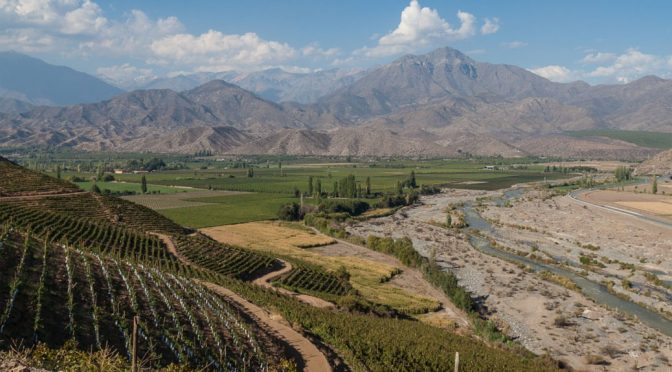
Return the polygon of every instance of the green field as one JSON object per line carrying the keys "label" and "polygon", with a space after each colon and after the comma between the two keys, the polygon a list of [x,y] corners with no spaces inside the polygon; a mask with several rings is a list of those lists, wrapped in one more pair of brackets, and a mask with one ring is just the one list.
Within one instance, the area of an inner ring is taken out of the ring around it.
{"label": "green field", "polygon": [[[125,192],[132,192],[141,193],[141,188],[140,183],[130,182],[104,182],[96,182],[96,184],[102,191],[109,190],[114,193]],[[149,193],[157,192],[162,194],[183,193],[191,190],[186,188],[173,187],[162,185],[148,184],[147,187]],[[92,181],[87,181],[83,182],[75,182],[76,185],[83,190],[87,191],[91,190],[93,183]]]}
{"label": "green field", "polygon": [[[237,191],[292,194],[294,190],[307,191],[307,182],[309,175],[322,182],[322,191],[331,192],[336,181],[350,174],[354,175],[359,183],[364,183],[367,177],[371,178],[372,192],[385,192],[394,191],[397,181],[404,181],[414,170],[419,185],[444,185],[452,188],[475,189],[498,189],[508,187],[516,183],[540,180],[562,178],[562,174],[543,173],[541,166],[531,165],[525,170],[515,170],[509,169],[493,171],[483,169],[486,163],[476,163],[460,161],[434,161],[430,162],[414,162],[410,164],[396,164],[392,166],[372,166],[364,164],[352,164],[344,166],[304,167],[285,167],[281,174],[278,168],[254,167],[254,178],[246,177],[246,169],[215,169],[156,172],[146,175],[147,181],[151,184]],[[120,175],[118,179],[130,182],[139,182],[141,175]]]}
{"label": "green field", "polygon": [[565,132],[567,135],[578,138],[591,137],[605,137],[632,143],[639,146],[662,149],[667,149],[672,148],[672,133],[653,132],[643,131],[627,131],[625,130],[598,129],[592,130],[573,131]]}
{"label": "green field", "polygon": [[202,198],[185,199],[189,201],[213,203],[211,205],[192,207],[165,209],[158,212],[181,225],[196,228],[272,219],[276,218],[280,206],[299,200],[293,197],[275,194],[259,193],[248,194]]}

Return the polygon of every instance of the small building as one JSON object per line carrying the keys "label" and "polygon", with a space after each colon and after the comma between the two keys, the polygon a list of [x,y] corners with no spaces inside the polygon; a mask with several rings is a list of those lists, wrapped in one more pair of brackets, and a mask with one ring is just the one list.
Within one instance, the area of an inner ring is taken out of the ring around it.
{"label": "small building", "polygon": [[493,171],[497,169],[496,166],[492,165],[488,165],[486,166],[482,169],[489,170],[493,170]]}
{"label": "small building", "polygon": [[138,174],[149,173],[148,171],[144,170],[137,170],[133,171],[134,174]]}
{"label": "small building", "polygon": [[124,170],[122,169],[114,169],[114,174],[124,174]]}

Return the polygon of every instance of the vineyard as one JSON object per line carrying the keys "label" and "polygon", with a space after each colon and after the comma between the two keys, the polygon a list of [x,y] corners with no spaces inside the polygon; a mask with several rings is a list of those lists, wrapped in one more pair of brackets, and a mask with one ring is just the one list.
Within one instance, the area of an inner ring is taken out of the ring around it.
{"label": "vineyard", "polygon": [[139,315],[139,352],[147,366],[153,368],[176,364],[200,368],[247,370],[263,370],[276,363],[272,338],[237,310],[235,306],[195,282],[158,269],[72,248],[67,245],[50,243],[30,237],[30,233],[18,233],[4,225],[0,234],[0,337],[4,344],[20,341],[26,346],[41,342],[55,349],[73,339],[81,350],[99,350],[104,346],[110,347],[126,358],[130,358],[130,339],[132,318]]}
{"label": "vineyard", "polygon": [[233,277],[244,280],[250,279],[259,276],[265,272],[274,268],[279,263],[276,259],[268,255],[226,245],[217,242],[201,234],[197,234],[192,236],[177,236],[173,238],[179,252],[183,255],[192,263],[206,269],[210,270],[219,274]]}
{"label": "vineyard", "polygon": [[0,193],[0,197],[54,194],[69,193],[81,191],[75,185],[56,179],[40,173],[31,171],[14,164],[0,156]]}
{"label": "vineyard", "polygon": [[175,257],[167,252],[166,245],[156,237],[138,232],[125,228],[102,222],[92,222],[88,219],[76,218],[28,207],[23,207],[16,205],[0,204],[0,220],[7,221],[11,224],[30,229],[32,233],[55,242],[63,242],[70,245],[76,244],[89,247],[99,252],[117,257],[143,261],[159,262],[160,267],[174,265]]}
{"label": "vineyard", "polygon": [[25,205],[56,213],[75,214],[79,216],[123,225],[144,231],[152,231],[179,234],[186,233],[186,229],[148,208],[118,198],[103,196],[92,193],[79,193],[74,195],[64,196],[49,196],[37,199],[7,201],[8,203]]}
{"label": "vineyard", "polygon": [[327,272],[322,269],[314,269],[301,265],[293,264],[294,268],[288,273],[273,282],[288,289],[300,292],[323,294],[334,296],[342,296],[347,294],[354,290],[346,278],[341,278],[331,273]]}
{"label": "vineyard", "polygon": [[[175,364],[182,370],[290,370],[298,349],[262,321],[255,310],[248,310],[234,297],[213,293],[205,284],[226,289],[274,314],[280,314],[285,321],[311,340],[319,339],[323,349],[331,349],[342,369],[381,371],[390,370],[452,370],[455,350],[459,352],[465,370],[555,370],[555,363],[516,349],[489,345],[478,339],[448,332],[417,321],[352,313],[343,307],[336,311],[316,308],[273,290],[245,282],[278,268],[280,261],[268,251],[268,241],[286,241],[272,233],[265,242],[259,238],[269,228],[259,229],[253,236],[266,247],[250,250],[220,243],[180,226],[151,210],[120,199],[88,193],[66,194],[71,192],[69,184],[19,168],[1,160],[0,195],[25,195],[43,193],[40,198],[3,199],[0,203],[0,350],[6,350],[13,345],[46,347],[61,350],[74,344],[78,350],[93,351],[110,348],[128,363],[131,356],[132,320],[137,315],[139,355],[144,368],[157,369]],[[294,268],[276,281],[278,285],[298,291],[335,297],[357,294],[350,282],[377,294],[381,294],[380,268],[354,259],[306,262],[299,258],[291,261]],[[364,273],[379,286],[363,285]],[[176,244],[177,256],[171,253],[172,243]],[[308,254],[307,250],[294,247],[299,253]],[[285,253],[273,251],[286,260]]]}

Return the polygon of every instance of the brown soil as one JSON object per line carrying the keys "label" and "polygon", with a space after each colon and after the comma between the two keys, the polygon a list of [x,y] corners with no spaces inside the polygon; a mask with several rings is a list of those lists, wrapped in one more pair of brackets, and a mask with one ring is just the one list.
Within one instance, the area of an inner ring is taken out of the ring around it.
{"label": "brown soil", "polygon": [[210,282],[200,281],[199,282],[215,292],[232,300],[244,308],[247,313],[255,318],[260,322],[264,324],[278,336],[284,340],[292,347],[300,353],[304,361],[305,371],[312,371],[319,372],[332,370],[327,359],[318,348],[302,335],[296,331],[289,325],[278,315],[273,315],[261,308],[255,305],[228,289]]}

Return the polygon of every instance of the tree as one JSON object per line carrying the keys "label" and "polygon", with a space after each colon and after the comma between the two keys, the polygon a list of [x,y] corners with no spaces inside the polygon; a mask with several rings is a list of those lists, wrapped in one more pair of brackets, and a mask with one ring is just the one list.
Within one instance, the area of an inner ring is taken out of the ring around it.
{"label": "tree", "polygon": [[322,192],[322,190],[321,179],[319,178],[316,180],[315,191],[318,196],[321,196]]}
{"label": "tree", "polygon": [[97,185],[96,183],[93,183],[91,187],[91,189],[90,191],[94,193],[101,194],[101,190],[100,189]]}
{"label": "tree", "polygon": [[399,195],[403,194],[403,187],[401,182],[399,181],[398,180],[396,184],[397,194]]}
{"label": "tree", "polygon": [[313,181],[313,177],[312,176],[308,176],[308,195],[312,196],[314,191]]}
{"label": "tree", "polygon": [[446,223],[447,227],[452,227],[452,220],[451,213],[449,213],[447,214]]}
{"label": "tree", "polygon": [[617,181],[620,182],[626,181],[631,179],[632,171],[631,169],[625,166],[621,166],[617,167],[614,174]]}
{"label": "tree", "polygon": [[254,169],[252,167],[248,167],[247,170],[247,177],[251,178],[254,177]]}
{"label": "tree", "polygon": [[141,190],[143,194],[147,193],[148,189],[147,188],[147,184],[146,177],[143,175],[141,179]]}
{"label": "tree", "polygon": [[281,206],[278,212],[278,218],[282,220],[291,221],[296,221],[302,218],[300,205],[294,202]]}
{"label": "tree", "polygon": [[371,195],[371,181],[370,177],[367,176],[366,181],[366,196]]}
{"label": "tree", "polygon": [[657,178],[655,174],[653,177],[652,188],[652,192],[653,194],[657,194],[658,189]]}
{"label": "tree", "polygon": [[334,197],[338,197],[339,195],[339,189],[338,182],[335,181],[333,184],[333,188],[332,195]]}
{"label": "tree", "polygon": [[414,170],[412,170],[409,179],[409,187],[414,188],[418,187],[417,186],[416,180],[416,176]]}
{"label": "tree", "polygon": [[144,165],[144,170],[151,172],[152,171],[160,169],[167,167],[166,166],[165,162],[161,159],[157,158],[152,158],[151,160]]}
{"label": "tree", "polygon": [[60,165],[57,165],[56,172],[56,178],[60,180],[61,178],[61,169]]}

